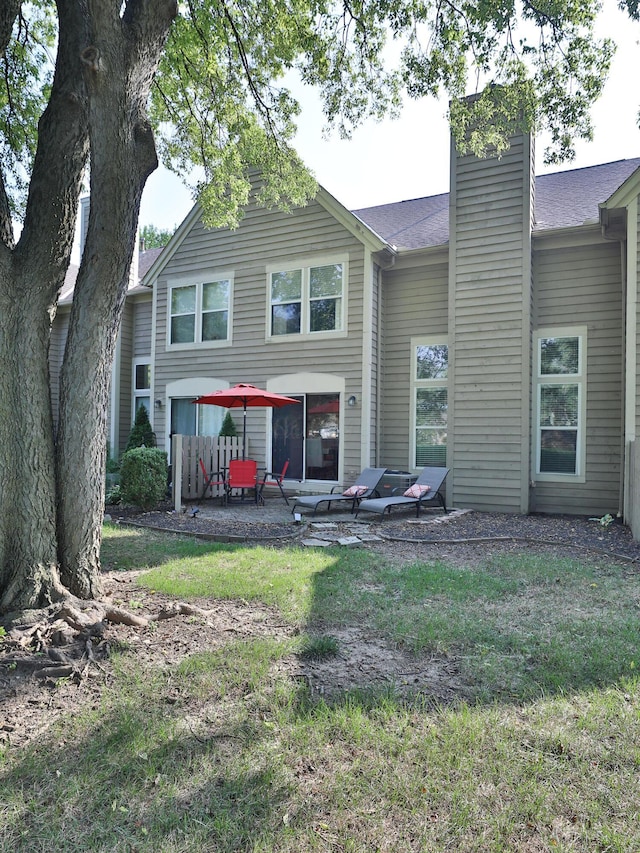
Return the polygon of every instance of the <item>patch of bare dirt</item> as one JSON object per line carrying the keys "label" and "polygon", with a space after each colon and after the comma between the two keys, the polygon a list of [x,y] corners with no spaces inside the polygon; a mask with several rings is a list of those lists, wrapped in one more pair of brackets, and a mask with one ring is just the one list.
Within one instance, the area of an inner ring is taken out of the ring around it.
{"label": "patch of bare dirt", "polygon": [[[109,654],[115,649],[134,656],[138,664],[150,669],[173,667],[190,655],[220,646],[232,639],[291,636],[297,629],[283,623],[276,612],[267,607],[238,601],[201,600],[182,607],[163,595],[136,587],[137,572],[109,573],[105,578],[105,598],[119,604],[135,602],[135,611],[147,624],[139,626],[106,622],[93,637],[82,631],[65,630],[63,638],[54,622],[52,632],[40,627],[32,634],[27,630],[11,631],[0,645],[0,745],[10,749],[20,748],[47,731],[57,719],[74,714],[77,708],[96,708],[102,692],[113,676]],[[278,662],[274,673],[286,675],[308,686],[313,697],[328,700],[348,690],[379,691],[387,688],[396,695],[424,695],[426,700],[440,705],[459,700],[465,692],[453,659],[414,656],[402,649],[391,647],[379,637],[365,635],[361,626],[354,626],[334,633],[339,643],[339,654],[323,660],[306,660],[294,655]]]}
{"label": "patch of bare dirt", "polygon": [[174,666],[189,655],[223,644],[231,638],[262,636],[289,636],[293,631],[271,609],[252,603],[215,600],[181,604],[161,594],[147,591],[135,584],[139,572],[106,573],[104,601],[111,603],[114,610],[135,604],[135,608],[129,611],[141,624],[135,625],[104,620],[91,630],[78,626],[77,631],[59,619],[33,626],[19,626],[9,631],[0,644],[0,744],[13,747],[22,746],[48,729],[60,716],[73,714],[77,707],[96,708],[102,691],[111,679],[110,653],[115,649],[134,655],[138,663],[150,668]]}
{"label": "patch of bare dirt", "polygon": [[313,697],[330,700],[348,691],[372,692],[378,695],[387,691],[395,697],[411,698],[419,694],[426,702],[436,706],[448,705],[462,700],[467,694],[467,687],[460,677],[456,660],[451,657],[414,655],[400,647],[391,645],[382,638],[366,634],[359,625],[331,632],[338,642],[338,655],[318,660],[309,660],[298,658],[279,663],[278,670],[306,683]]}

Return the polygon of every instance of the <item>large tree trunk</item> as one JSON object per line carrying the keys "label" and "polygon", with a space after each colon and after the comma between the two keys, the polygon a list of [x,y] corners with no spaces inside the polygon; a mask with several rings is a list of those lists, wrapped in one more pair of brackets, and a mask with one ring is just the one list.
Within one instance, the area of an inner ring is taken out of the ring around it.
{"label": "large tree trunk", "polygon": [[156,148],[145,111],[149,90],[169,28],[177,10],[175,2],[128,3],[124,30],[117,6],[96,0],[89,3],[92,17],[92,42],[81,52],[90,104],[91,203],[85,247],[76,286],[61,380],[59,429],[56,465],[58,484],[58,540],[62,582],[79,597],[96,597],[100,591],[99,560],[104,499],[104,482],[107,412],[113,355],[128,283],[142,192],[148,177],[157,166]]}
{"label": "large tree trunk", "polygon": [[20,274],[4,270],[0,276],[0,363],[12,365],[12,369],[0,371],[0,464],[2,496],[0,502],[0,609],[33,608],[45,605],[62,592],[58,573],[55,528],[55,482],[53,466],[53,436],[47,364],[49,321],[47,306],[30,298],[17,300],[11,296],[16,292],[29,293],[28,282],[20,282]]}
{"label": "large tree trunk", "polygon": [[[4,184],[0,196],[0,217],[3,226],[0,250],[0,403],[0,612],[37,607],[59,598],[64,592],[60,582],[56,535],[56,486],[54,466],[54,427],[52,419],[48,362],[49,336],[58,293],[70,259],[80,187],[88,153],[86,102],[78,57],[84,29],[83,2],[67,3],[74,26],[60,31],[57,62],[50,101],[39,122],[37,154],[34,161],[22,233],[16,247],[13,243]],[[10,21],[3,19],[0,28],[0,48],[10,36]]]}
{"label": "large tree trunk", "polygon": [[[100,594],[99,553],[103,510],[107,404],[113,353],[125,296],[143,186],[158,160],[144,109],[168,31],[177,12],[176,0],[128,0],[121,19],[122,4],[93,0],[57,0],[59,27],[58,55],[51,99],[41,121],[23,231],[16,248],[12,244],[4,186],[0,186],[0,377],[0,612],[41,606],[70,592],[86,598]],[[92,207],[85,251],[75,289],[69,335],[62,369],[59,426],[56,434],[51,412],[48,364],[50,326],[70,256],[80,188],[90,142]],[[0,15],[0,53],[8,29]]]}

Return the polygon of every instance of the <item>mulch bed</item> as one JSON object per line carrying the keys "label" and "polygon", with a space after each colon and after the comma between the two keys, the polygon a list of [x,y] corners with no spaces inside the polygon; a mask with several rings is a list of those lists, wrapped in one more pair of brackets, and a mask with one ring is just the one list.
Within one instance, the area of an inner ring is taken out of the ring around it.
{"label": "mulch bed", "polygon": [[[475,545],[508,542],[575,550],[578,555],[582,552],[602,553],[631,562],[640,561],[640,542],[633,539],[630,529],[618,520],[604,525],[597,519],[579,516],[534,514],[530,515],[468,511],[444,516],[436,510],[425,512],[417,520],[414,514],[400,513],[367,520],[370,531],[387,540],[405,543]],[[310,517],[305,517],[301,526],[290,523],[267,523],[250,520],[203,517],[192,518],[189,513],[175,514],[166,506],[157,511],[143,513],[132,508],[109,507],[112,520],[222,541],[288,541],[309,534]],[[319,522],[332,522],[349,527],[356,522],[347,513],[321,513],[312,520]]]}
{"label": "mulch bed", "polygon": [[108,514],[113,522],[129,524],[175,533],[195,536],[216,541],[256,541],[290,539],[300,536],[306,526],[289,523],[266,522],[205,516],[200,514],[194,517],[189,513],[177,513],[169,509],[150,512],[142,512],[129,507],[107,507]]}
{"label": "mulch bed", "polygon": [[403,541],[480,544],[504,540],[539,546],[552,546],[604,553],[630,561],[640,561],[640,542],[633,539],[630,529],[615,519],[611,524],[601,524],[599,519],[575,516],[534,514],[530,515],[499,513],[467,512],[441,524],[427,524],[400,522],[393,522],[385,526],[383,535]]}

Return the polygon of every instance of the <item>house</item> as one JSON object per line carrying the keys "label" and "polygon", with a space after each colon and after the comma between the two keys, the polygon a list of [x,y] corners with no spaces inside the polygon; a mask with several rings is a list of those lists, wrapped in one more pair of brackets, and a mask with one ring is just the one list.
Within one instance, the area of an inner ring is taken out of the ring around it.
{"label": "house", "polygon": [[[135,415],[135,411],[139,405],[145,405],[151,414],[151,368],[149,357],[151,350],[152,292],[140,283],[163,249],[149,249],[135,253],[114,360],[108,430],[109,452],[115,456],[125,448]],[[59,378],[67,335],[74,287],[79,267],[72,263],[68,269],[63,287],[59,295],[57,310],[50,337],[50,382],[54,417],[57,413]],[[83,196],[80,201],[79,232],[78,248],[81,255],[88,224],[89,196]]]}
{"label": "house", "polygon": [[501,158],[458,157],[452,145],[450,193],[349,212],[323,188],[309,205],[289,213],[249,206],[238,230],[204,229],[197,204],[143,278],[143,287],[130,294],[115,375],[112,422],[120,421],[120,434],[112,446],[123,446],[138,398],[148,402],[159,446],[169,449],[172,433],[216,434],[225,411],[190,404],[194,397],[244,381],[297,398],[302,405],[251,412],[247,427],[251,455],[278,471],[289,457],[289,484],[304,492],[350,482],[368,465],[415,471],[429,463],[449,466],[448,504],[485,510],[600,515],[619,512],[640,533],[640,475],[636,474],[635,434],[640,415],[638,376],[638,194],[640,190],[640,158],[534,177],[531,137],[519,134]]}

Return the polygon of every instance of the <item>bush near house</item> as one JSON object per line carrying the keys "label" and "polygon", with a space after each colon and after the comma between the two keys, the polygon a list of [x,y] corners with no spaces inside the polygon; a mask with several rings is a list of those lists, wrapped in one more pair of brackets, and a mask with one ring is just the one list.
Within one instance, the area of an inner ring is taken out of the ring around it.
{"label": "bush near house", "polygon": [[221,437],[233,437],[237,436],[237,429],[234,421],[232,417],[230,412],[227,411],[220,430],[218,435]]}
{"label": "bush near house", "polygon": [[154,447],[156,443],[155,436],[151,426],[146,408],[141,404],[136,411],[134,423],[127,442],[126,451],[130,450],[137,447]]}
{"label": "bush near house", "polygon": [[163,499],[166,491],[168,470],[167,459],[167,454],[159,449],[150,447],[137,447],[125,452],[122,459],[120,477],[120,487],[122,498],[126,503],[131,503],[143,509],[150,509]]}

